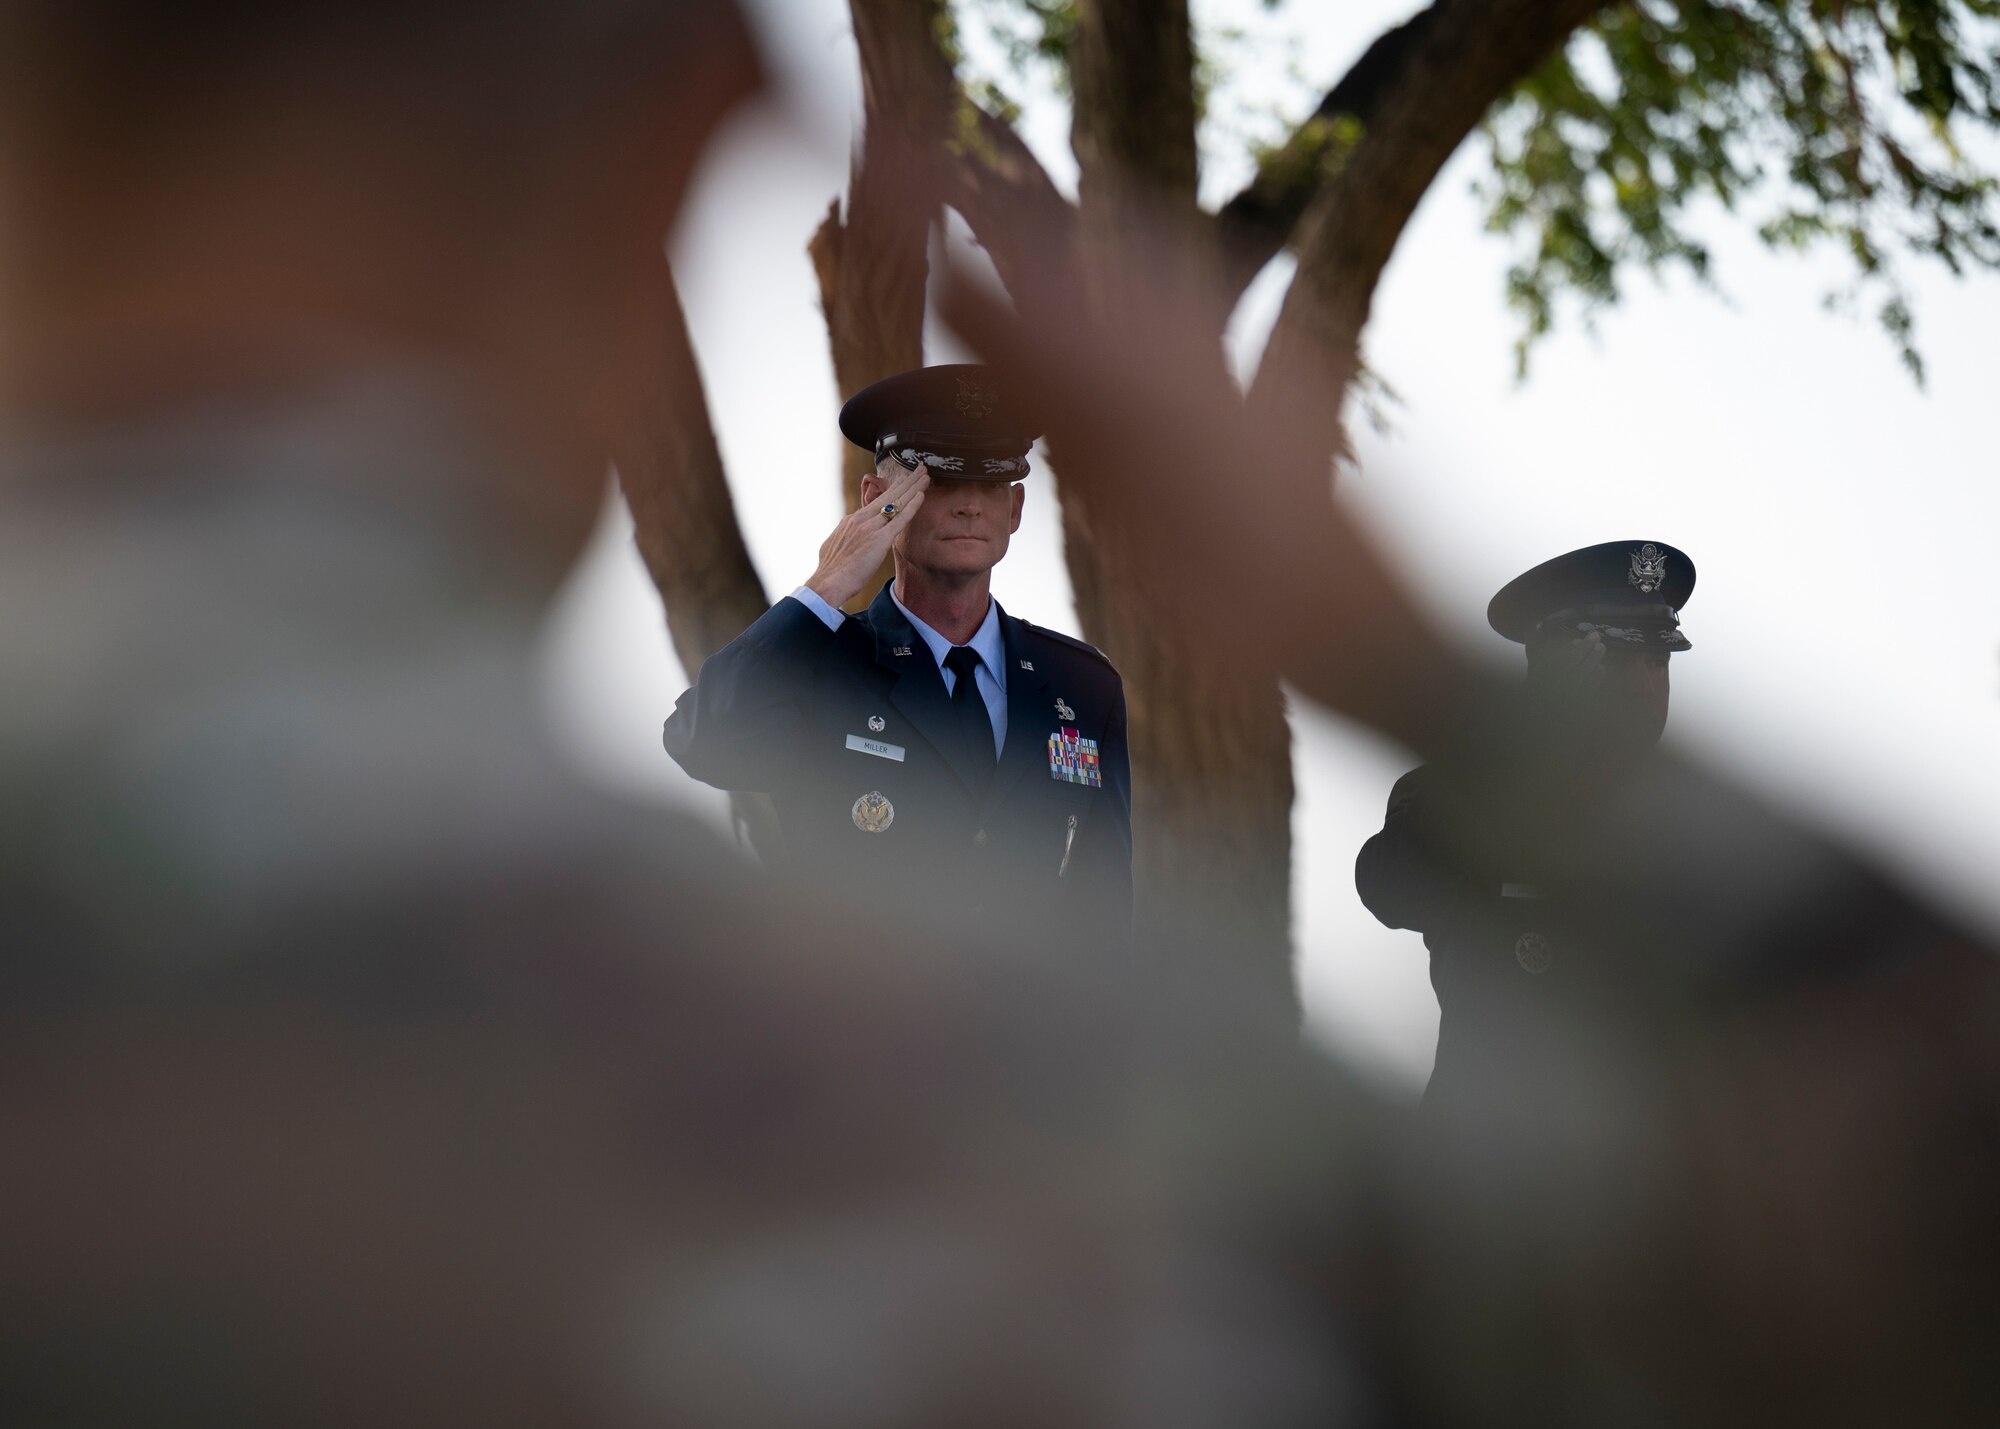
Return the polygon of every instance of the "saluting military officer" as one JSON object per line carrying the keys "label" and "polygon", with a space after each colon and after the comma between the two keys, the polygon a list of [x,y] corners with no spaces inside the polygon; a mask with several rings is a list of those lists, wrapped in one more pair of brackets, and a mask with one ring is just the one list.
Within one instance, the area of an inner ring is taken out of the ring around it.
{"label": "saluting military officer", "polygon": [[[1119,674],[1094,646],[1007,614],[990,595],[990,576],[1020,524],[1035,427],[980,365],[941,365],[893,376],[856,394],[840,412],[842,434],[875,455],[876,471],[862,481],[863,506],[836,525],[810,578],[706,663],[665,724],[665,749],[691,776],[724,789],[769,793],[776,807],[782,847],[768,855],[780,877],[906,916],[933,916],[975,935],[1116,950],[1129,941],[1131,920],[1130,783],[1125,699]],[[895,576],[860,615],[841,612],[892,552]]]}
{"label": "saluting military officer", "polygon": [[[1645,999],[1639,972],[1593,937],[1588,913],[1550,895],[1557,870],[1472,861],[1465,842],[1454,837],[1449,796],[1464,796],[1450,769],[1428,764],[1401,777],[1390,796],[1384,827],[1359,851],[1356,887],[1367,908],[1387,927],[1420,931],[1431,956],[1431,978],[1441,1011],[1439,1041],[1427,1103],[1485,1101],[1516,1094],[1575,1093],[1574,1070],[1606,1052],[1577,1042],[1628,1020]],[[1525,646],[1532,728],[1510,748],[1518,771],[1541,786],[1558,779],[1574,789],[1650,756],[1664,729],[1669,701],[1669,659],[1690,647],[1678,617],[1695,584],[1695,566],[1681,550],[1659,542],[1619,541],[1583,548],[1544,562],[1508,583],[1489,603],[1488,622],[1499,635]],[[1524,829],[1511,859],[1547,845]]]}

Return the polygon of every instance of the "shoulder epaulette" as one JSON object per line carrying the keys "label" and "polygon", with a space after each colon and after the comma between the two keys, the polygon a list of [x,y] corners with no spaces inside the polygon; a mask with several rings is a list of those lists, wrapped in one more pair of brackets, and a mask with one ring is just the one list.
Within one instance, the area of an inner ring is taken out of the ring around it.
{"label": "shoulder epaulette", "polygon": [[1105,654],[1096,647],[1079,638],[1023,620],[1021,624],[1028,630],[1036,635],[1056,642],[1081,652],[1095,659],[1116,673],[1116,668]]}

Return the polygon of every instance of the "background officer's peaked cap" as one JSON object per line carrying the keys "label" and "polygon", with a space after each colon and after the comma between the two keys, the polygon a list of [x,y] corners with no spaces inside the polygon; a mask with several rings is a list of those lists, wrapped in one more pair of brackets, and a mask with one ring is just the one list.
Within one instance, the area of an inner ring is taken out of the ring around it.
{"label": "background officer's peaked cap", "polygon": [[1643,648],[1671,653],[1691,647],[1679,628],[1678,613],[1694,589],[1696,574],[1693,562],[1680,549],[1659,542],[1632,540],[1610,542],[1575,550],[1542,563],[1509,582],[1493,597],[1488,609],[1489,625],[1507,639],[1525,644],[1544,638],[1574,638],[1597,631],[1610,648]]}
{"label": "background officer's peaked cap", "polygon": [[1016,481],[1028,474],[1027,454],[1040,429],[1010,401],[991,368],[975,364],[932,366],[892,376],[861,390],[841,408],[840,429],[849,441],[872,452],[878,460],[892,454],[913,470],[921,461],[937,475],[970,480]]}

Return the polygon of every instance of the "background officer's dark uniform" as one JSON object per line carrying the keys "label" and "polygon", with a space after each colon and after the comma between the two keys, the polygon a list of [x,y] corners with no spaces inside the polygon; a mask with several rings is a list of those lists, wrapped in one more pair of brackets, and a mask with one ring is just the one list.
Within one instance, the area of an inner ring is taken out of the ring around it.
{"label": "background officer's dark uniform", "polygon": [[[977,935],[1112,950],[1128,944],[1131,919],[1131,801],[1126,709],[1121,680],[1101,652],[1080,641],[997,611],[1004,646],[1005,738],[996,766],[991,747],[971,748],[936,658],[884,587],[869,608],[831,630],[799,600],[787,596],[706,664],[665,725],[665,749],[691,776],[721,788],[769,794],[775,805],[782,839],[766,860],[784,883],[832,892],[845,901],[938,920]],[[948,478],[968,473],[938,460],[999,464],[1004,480],[1024,472],[1031,436],[983,396],[971,413],[954,410],[953,385],[979,369],[939,367],[893,379],[857,396],[843,413],[843,430],[864,432]]]}
{"label": "background officer's dark uniform", "polygon": [[[1431,956],[1431,979],[1441,1010],[1438,1051],[1426,1102],[1577,1092],[1564,1084],[1570,1068],[1615,1064],[1616,1047],[1579,1045],[1611,1028],[1628,1030],[1648,1016],[1647,974],[1596,935],[1592,913],[1560,895],[1558,870],[1470,858],[1452,826],[1465,790],[1449,766],[1424,766],[1401,777],[1392,790],[1383,829],[1364,844],[1356,863],[1356,889],[1369,911],[1388,927],[1420,931]],[[1656,542],[1611,542],[1558,556],[1509,583],[1489,605],[1489,621],[1500,634],[1518,642],[1599,634],[1609,649],[1678,651],[1690,648],[1676,616],[1694,586],[1694,567],[1681,551]],[[1589,761],[1588,749],[1565,748],[1555,731],[1545,744],[1517,749],[1519,760]],[[1547,849],[1534,830],[1523,830],[1520,849]]]}

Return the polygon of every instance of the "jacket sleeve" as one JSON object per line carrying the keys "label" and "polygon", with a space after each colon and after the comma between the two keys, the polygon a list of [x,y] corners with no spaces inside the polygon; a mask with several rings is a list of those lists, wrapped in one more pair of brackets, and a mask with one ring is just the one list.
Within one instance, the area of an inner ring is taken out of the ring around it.
{"label": "jacket sleeve", "polygon": [[1392,789],[1383,828],[1363,845],[1355,863],[1356,890],[1367,909],[1387,927],[1430,932],[1448,921],[1467,884],[1444,863],[1431,826],[1432,804],[1426,797],[1426,771],[1421,768],[1404,775]]}
{"label": "jacket sleeve", "polygon": [[703,664],[694,685],[680,697],[664,728],[663,741],[667,753],[693,778],[726,790],[771,793],[782,782],[804,740],[810,694],[817,665],[836,639],[834,632],[800,602],[787,596]]}

